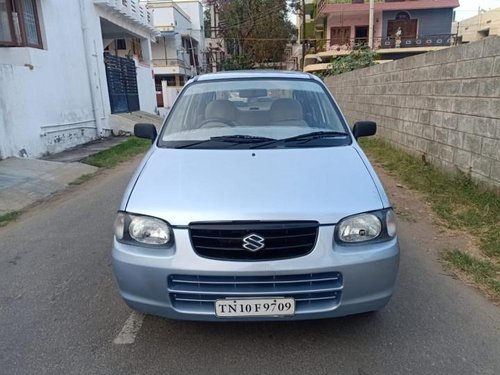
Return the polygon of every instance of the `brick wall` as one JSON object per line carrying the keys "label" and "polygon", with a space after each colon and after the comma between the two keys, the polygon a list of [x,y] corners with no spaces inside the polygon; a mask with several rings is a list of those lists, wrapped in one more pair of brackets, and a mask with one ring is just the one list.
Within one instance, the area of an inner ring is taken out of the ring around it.
{"label": "brick wall", "polygon": [[378,136],[403,149],[417,155],[425,155],[426,160],[438,166],[453,170],[458,169],[471,175],[473,179],[483,182],[500,192],[500,37],[491,37],[478,42],[403,59],[327,78],[325,82],[336,98],[351,125],[358,120],[375,120],[378,126]]}

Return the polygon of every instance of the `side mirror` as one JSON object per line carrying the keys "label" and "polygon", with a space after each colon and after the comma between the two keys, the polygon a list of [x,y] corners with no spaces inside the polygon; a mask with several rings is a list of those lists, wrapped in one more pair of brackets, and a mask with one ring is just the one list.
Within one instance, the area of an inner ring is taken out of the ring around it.
{"label": "side mirror", "polygon": [[377,126],[375,122],[371,121],[359,121],[354,124],[353,130],[353,134],[356,140],[360,137],[362,137],[371,136],[376,134]]}
{"label": "side mirror", "polygon": [[150,139],[153,143],[157,136],[157,134],[156,128],[153,124],[147,123],[136,123],[134,127],[134,135],[137,137],[141,138]]}

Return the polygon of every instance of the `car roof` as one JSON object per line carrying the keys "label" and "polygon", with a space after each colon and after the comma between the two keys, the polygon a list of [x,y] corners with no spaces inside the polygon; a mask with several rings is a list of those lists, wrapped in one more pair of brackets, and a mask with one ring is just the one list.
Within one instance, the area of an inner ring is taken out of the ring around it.
{"label": "car roof", "polygon": [[298,79],[316,79],[316,77],[308,73],[305,73],[293,71],[286,71],[264,70],[240,70],[238,71],[228,71],[213,73],[209,73],[205,74],[195,77],[194,81],[202,81],[235,79],[248,78],[258,78],[271,79],[275,78]]}

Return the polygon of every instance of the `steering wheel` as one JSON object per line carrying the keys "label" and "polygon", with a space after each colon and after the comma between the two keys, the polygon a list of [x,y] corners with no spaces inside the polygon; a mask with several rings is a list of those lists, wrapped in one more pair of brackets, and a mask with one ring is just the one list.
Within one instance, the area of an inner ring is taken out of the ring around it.
{"label": "steering wheel", "polygon": [[[200,128],[207,127],[205,128],[224,127],[233,127],[237,125],[232,121],[223,119],[207,119],[203,121],[202,121],[198,128]],[[206,126],[209,124],[222,124],[222,126],[218,125],[216,125]]]}

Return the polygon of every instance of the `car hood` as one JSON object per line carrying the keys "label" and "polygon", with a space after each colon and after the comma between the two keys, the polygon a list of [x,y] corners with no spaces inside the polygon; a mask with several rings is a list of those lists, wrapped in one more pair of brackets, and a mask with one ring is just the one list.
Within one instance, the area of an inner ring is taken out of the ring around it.
{"label": "car hood", "polygon": [[156,148],[150,155],[132,189],[126,207],[128,212],[160,217],[173,225],[180,226],[199,221],[231,221],[254,220],[265,221],[314,220],[324,224],[332,224],[349,215],[383,208],[381,197],[373,180],[358,152],[351,146],[320,148],[244,150],[208,150]]}

